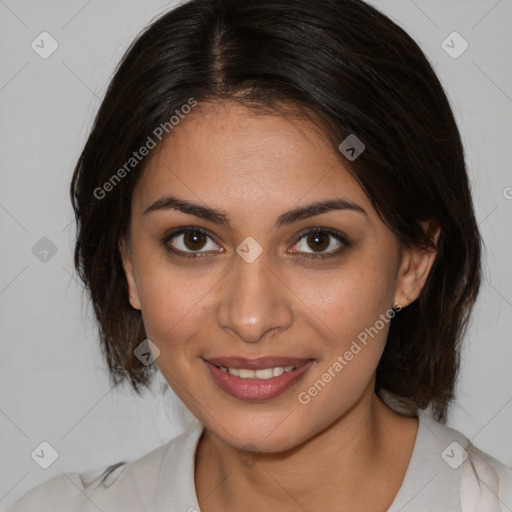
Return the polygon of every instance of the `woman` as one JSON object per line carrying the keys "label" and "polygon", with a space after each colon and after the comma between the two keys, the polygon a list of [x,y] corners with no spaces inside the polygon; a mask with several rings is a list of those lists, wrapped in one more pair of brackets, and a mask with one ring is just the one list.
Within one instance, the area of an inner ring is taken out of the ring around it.
{"label": "woman", "polygon": [[393,22],[360,0],[192,0],[174,9],[149,26],[126,53],[110,85],[73,176],[71,194],[77,220],[76,269],[90,292],[100,330],[100,338],[114,383],[127,379],[137,391],[144,388],[157,368],[198,421],[189,431],[135,462],[114,464],[94,477],[72,473],[55,478],[25,495],[11,510],[137,510],[208,512],[237,510],[500,511],[512,508],[512,470],[474,447],[463,435],[441,424],[453,395],[461,340],[480,285],[480,237],[475,218],[459,132],[445,94],[433,70],[416,43]]}

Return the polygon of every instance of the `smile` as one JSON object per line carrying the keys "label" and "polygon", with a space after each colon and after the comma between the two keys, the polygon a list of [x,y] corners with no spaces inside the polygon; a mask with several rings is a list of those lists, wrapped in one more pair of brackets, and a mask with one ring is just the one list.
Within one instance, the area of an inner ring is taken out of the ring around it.
{"label": "smile", "polygon": [[265,400],[277,397],[292,387],[309,369],[315,361],[310,359],[267,357],[253,360],[240,358],[215,358],[203,359],[208,369],[214,383],[221,390],[233,397],[242,400]]}

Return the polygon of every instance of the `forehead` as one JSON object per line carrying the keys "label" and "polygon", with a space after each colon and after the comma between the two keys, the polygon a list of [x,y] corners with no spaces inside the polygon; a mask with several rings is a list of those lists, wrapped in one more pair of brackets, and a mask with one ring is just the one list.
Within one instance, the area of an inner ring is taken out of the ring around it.
{"label": "forehead", "polygon": [[343,166],[331,144],[319,127],[311,120],[287,116],[273,112],[254,111],[235,102],[223,102],[198,107],[176,125],[149,161],[135,190],[134,199],[141,209],[166,192],[173,192],[213,204],[250,200],[254,202],[289,205],[297,202],[303,197],[308,200],[325,199],[326,195],[349,198],[371,208],[369,200],[355,179]]}

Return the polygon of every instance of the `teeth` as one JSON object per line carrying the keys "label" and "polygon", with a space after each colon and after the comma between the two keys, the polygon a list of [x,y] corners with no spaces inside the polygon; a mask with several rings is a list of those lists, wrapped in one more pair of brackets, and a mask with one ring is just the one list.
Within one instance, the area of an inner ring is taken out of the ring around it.
{"label": "teeth", "polygon": [[282,375],[284,372],[284,368],[282,367],[276,367],[272,369],[272,376],[274,377]]}
{"label": "teeth", "polygon": [[246,369],[228,368],[220,366],[219,369],[232,375],[245,379],[256,378],[261,380],[265,380],[282,375],[283,373],[291,371],[297,367],[292,365],[285,367],[277,367],[254,370],[250,369]]}
{"label": "teeth", "polygon": [[271,368],[268,368],[264,369],[259,369],[254,372],[256,377],[256,378],[263,379],[268,379],[273,377],[273,369]]}

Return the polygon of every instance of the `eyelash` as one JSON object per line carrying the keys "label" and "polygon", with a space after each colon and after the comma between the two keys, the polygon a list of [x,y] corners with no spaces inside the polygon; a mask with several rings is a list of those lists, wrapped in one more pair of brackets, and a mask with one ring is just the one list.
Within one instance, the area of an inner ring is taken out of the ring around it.
{"label": "eyelash", "polygon": [[[324,259],[337,256],[344,252],[350,245],[346,237],[338,232],[328,228],[319,227],[317,228],[310,228],[300,233],[294,246],[298,244],[302,239],[312,234],[320,233],[330,235],[343,245],[332,253],[307,253],[295,252],[299,257],[303,257],[309,259]],[[208,257],[204,252],[196,251],[198,252],[187,253],[168,245],[169,241],[179,235],[194,232],[202,234],[210,238],[216,243],[211,234],[206,229],[195,227],[186,227],[177,229],[166,235],[160,240],[165,250],[172,254],[187,258],[200,258]]]}

